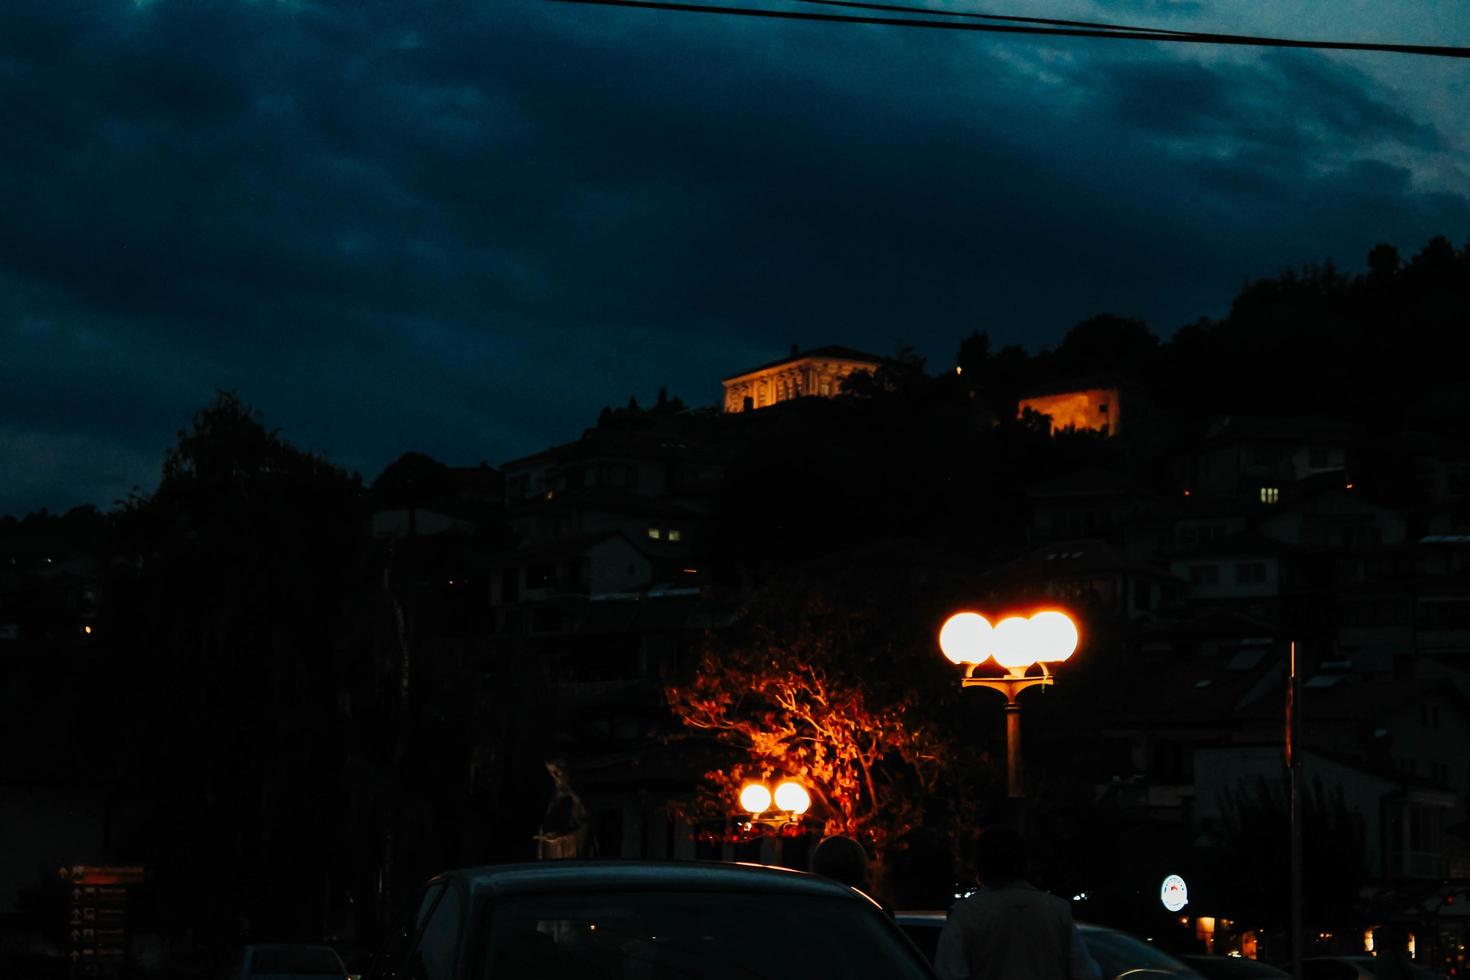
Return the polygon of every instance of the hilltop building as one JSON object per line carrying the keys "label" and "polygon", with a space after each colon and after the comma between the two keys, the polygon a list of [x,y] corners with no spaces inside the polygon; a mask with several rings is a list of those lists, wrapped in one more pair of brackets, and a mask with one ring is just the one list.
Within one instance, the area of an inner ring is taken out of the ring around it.
{"label": "hilltop building", "polygon": [[1098,431],[1108,435],[1119,435],[1122,419],[1121,393],[1118,387],[1104,384],[1090,385],[1072,385],[1043,388],[1021,398],[1018,405],[1018,413],[1023,414],[1029,409],[1050,419],[1050,431],[1054,433],[1070,429]]}
{"label": "hilltop building", "polygon": [[792,345],[790,356],[724,379],[724,412],[730,413],[747,411],[766,407],[802,396],[832,397],[840,393],[842,381],[857,371],[874,371],[884,363],[885,359],[842,346],[825,346],[803,352],[796,345]]}

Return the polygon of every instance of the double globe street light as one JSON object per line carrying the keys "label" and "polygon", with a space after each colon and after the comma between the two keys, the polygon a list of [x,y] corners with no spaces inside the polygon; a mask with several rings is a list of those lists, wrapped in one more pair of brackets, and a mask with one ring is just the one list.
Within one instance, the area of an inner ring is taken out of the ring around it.
{"label": "double globe street light", "polygon": [[[1076,625],[1065,612],[1045,609],[1028,617],[1008,616],[994,625],[978,612],[966,611],[950,616],[939,632],[939,647],[948,660],[966,668],[961,687],[987,687],[1006,696],[1008,796],[1014,799],[1023,797],[1020,745],[1021,738],[1019,692],[1033,686],[1050,686],[1054,679],[1046,664],[1068,660],[1078,647],[1079,635]],[[1008,672],[1002,676],[976,676],[976,668],[991,659]],[[1027,675],[1032,666],[1040,666],[1040,675]]]}
{"label": "double globe street light", "polygon": [[806,788],[796,781],[788,779],[776,785],[774,792],[763,783],[751,782],[742,787],[739,797],[740,807],[749,814],[749,822],[779,827],[796,824],[811,805],[811,797]]}

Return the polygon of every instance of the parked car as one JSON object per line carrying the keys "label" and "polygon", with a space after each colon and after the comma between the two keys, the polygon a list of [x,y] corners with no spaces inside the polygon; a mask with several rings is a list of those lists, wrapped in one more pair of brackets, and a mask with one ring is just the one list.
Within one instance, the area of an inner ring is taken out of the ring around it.
{"label": "parked car", "polygon": [[324,945],[286,944],[262,944],[243,946],[236,969],[231,974],[239,980],[346,980],[348,973],[342,960],[332,947]]}
{"label": "parked car", "polygon": [[894,917],[896,922],[918,949],[922,952],[929,962],[933,962],[937,949],[938,939],[947,918],[947,911],[904,911],[895,913]]}
{"label": "parked car", "polygon": [[[1302,960],[1304,980],[1375,980],[1379,961],[1372,955],[1307,957]],[[1420,966],[1410,965],[1415,980],[1440,980],[1436,974]]]}
{"label": "parked car", "polygon": [[1192,980],[1201,980],[1200,975],[1179,959],[1136,937],[1114,929],[1079,922],[1079,932],[1089,952],[1101,967],[1104,980],[1112,980],[1142,971],[1155,974],[1167,974]]}
{"label": "parked car", "polygon": [[1287,980],[1290,976],[1289,972],[1259,961],[1242,957],[1203,955],[1185,955],[1178,958],[1208,980]]}
{"label": "parked car", "polygon": [[[1085,946],[1101,967],[1104,980],[1111,980],[1140,971],[1157,974],[1167,974],[1187,980],[1201,980],[1200,975],[1178,959],[1143,941],[1116,930],[1079,922],[1078,928]],[[942,911],[906,911],[895,913],[896,921],[914,943],[932,962],[937,948],[939,936],[948,915]]]}
{"label": "parked car", "polygon": [[560,860],[453,871],[436,877],[425,888],[416,914],[374,964],[369,980],[479,980],[530,978],[541,980],[753,980],[760,977],[791,976],[809,980],[933,980],[929,965],[880,906],[852,889],[815,875],[782,869],[709,862],[589,862]]}

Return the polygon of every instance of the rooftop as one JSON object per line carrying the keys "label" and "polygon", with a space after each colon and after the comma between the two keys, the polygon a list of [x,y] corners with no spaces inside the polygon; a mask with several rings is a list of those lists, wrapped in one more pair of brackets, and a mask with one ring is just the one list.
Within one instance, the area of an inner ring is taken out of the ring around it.
{"label": "rooftop", "polygon": [[748,375],[808,359],[837,359],[867,362],[876,367],[886,363],[889,359],[848,347],[837,345],[829,345],[805,350],[794,349],[786,356],[762,365],[738,372],[723,379],[727,381]]}

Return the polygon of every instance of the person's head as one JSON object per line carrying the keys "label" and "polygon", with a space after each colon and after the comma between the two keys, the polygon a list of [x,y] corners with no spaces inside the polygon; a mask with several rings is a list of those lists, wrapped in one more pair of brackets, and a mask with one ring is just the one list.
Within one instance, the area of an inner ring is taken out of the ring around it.
{"label": "person's head", "polygon": [[1018,831],[1009,826],[996,826],[984,830],[978,838],[976,854],[977,874],[982,884],[996,886],[1023,879],[1026,873],[1026,859],[1023,839]]}
{"label": "person's head", "polygon": [[834,834],[823,839],[812,851],[809,864],[811,872],[860,889],[868,889],[867,855],[861,844],[853,838]]}

